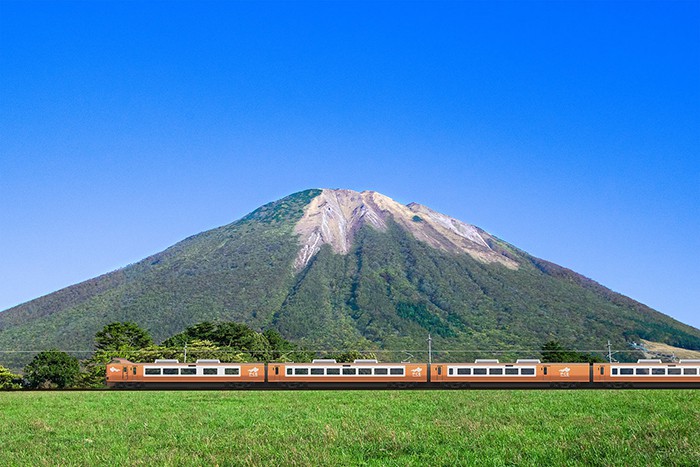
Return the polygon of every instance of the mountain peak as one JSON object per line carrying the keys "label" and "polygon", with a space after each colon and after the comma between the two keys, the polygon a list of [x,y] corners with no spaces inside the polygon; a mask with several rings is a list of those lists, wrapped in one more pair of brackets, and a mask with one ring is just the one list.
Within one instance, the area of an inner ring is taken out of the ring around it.
{"label": "mountain peak", "polygon": [[402,205],[391,198],[375,191],[364,191],[360,192],[344,189],[322,189],[320,193],[306,206],[303,217],[296,223],[295,232],[299,235],[301,246],[294,264],[295,269],[299,270],[306,266],[324,244],[330,245],[334,252],[347,255],[353,243],[354,236],[361,227],[367,225],[380,231],[386,231],[390,219],[409,232],[417,239],[435,248],[454,253],[466,253],[484,263],[499,263],[510,269],[517,269],[518,263],[492,250],[487,241],[490,235],[476,227],[435,211],[417,203]]}
{"label": "mountain peak", "polygon": [[[244,323],[256,329],[277,329],[284,337],[320,349],[417,349],[424,345],[427,332],[433,334],[437,348],[504,349],[534,349],[552,338],[593,349],[608,339],[619,349],[631,340],[643,339],[700,351],[700,330],[687,326],[561,266],[534,257],[476,227],[416,203],[404,205],[378,192],[311,188],[263,205],[235,222],[200,233],[129,266],[39,298],[0,313],[0,350],[45,350],[53,347],[89,349],[98,330],[112,321],[132,321],[150,330],[159,341],[199,322],[222,320]],[[15,369],[26,365],[31,353],[0,353],[0,362]]]}

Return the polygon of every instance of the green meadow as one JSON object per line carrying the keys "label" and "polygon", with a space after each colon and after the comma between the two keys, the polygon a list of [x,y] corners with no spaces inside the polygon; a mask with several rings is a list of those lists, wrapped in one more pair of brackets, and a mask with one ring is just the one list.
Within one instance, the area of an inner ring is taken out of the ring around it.
{"label": "green meadow", "polygon": [[700,466],[700,390],[615,391],[498,391],[347,391],[259,392],[193,391],[8,392],[0,393],[0,466],[53,465],[415,465],[675,465]]}

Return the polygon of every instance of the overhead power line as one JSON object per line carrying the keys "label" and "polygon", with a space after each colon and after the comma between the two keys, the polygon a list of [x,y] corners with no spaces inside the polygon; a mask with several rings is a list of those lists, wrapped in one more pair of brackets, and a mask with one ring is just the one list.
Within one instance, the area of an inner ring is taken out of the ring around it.
{"label": "overhead power line", "polygon": [[[204,349],[204,351],[214,353],[247,353],[251,354],[258,353],[290,353],[301,352],[324,353],[345,353],[349,352],[368,353],[382,353],[429,352],[429,349],[397,349],[393,350],[383,349],[306,349],[284,350],[270,350]],[[432,348],[432,353],[515,353],[513,352],[525,353],[532,352],[543,353],[543,349],[436,349]],[[52,348],[54,349],[14,350],[0,350],[0,353],[34,353],[52,350],[56,350],[67,353],[95,353],[97,350],[66,350]],[[606,349],[567,349],[566,352],[594,353],[603,353],[607,354],[610,350],[613,352],[637,352],[638,349]],[[191,351],[196,351],[198,347],[187,347]],[[146,349],[133,349],[132,351],[148,350]],[[172,347],[164,349],[176,349]]]}

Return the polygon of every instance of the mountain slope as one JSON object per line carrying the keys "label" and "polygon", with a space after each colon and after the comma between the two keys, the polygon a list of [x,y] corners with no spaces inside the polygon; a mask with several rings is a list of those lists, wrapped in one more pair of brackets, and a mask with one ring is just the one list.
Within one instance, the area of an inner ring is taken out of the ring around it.
{"label": "mountain slope", "polygon": [[284,336],[314,348],[348,348],[423,349],[428,331],[433,334],[438,349],[509,349],[515,355],[519,349],[536,349],[553,337],[581,349],[600,349],[609,338],[618,349],[627,341],[641,338],[700,351],[700,331],[670,318],[558,265],[533,257],[482,230],[414,203],[404,206],[379,193],[342,190],[306,190],[264,206],[232,224],[195,235],[162,252],[120,270],[83,282],[0,313],[0,349],[90,349],[94,333],[107,323],[118,320],[132,320],[147,328],[158,342],[196,322],[219,319],[243,322],[257,329],[277,328]]}

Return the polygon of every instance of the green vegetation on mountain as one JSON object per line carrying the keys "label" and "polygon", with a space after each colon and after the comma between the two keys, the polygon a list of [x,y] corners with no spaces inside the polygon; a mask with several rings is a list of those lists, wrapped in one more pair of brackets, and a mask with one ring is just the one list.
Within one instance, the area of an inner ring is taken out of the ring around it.
{"label": "green vegetation on mountain", "polygon": [[[383,350],[406,351],[418,360],[428,356],[414,352],[426,348],[427,333],[432,334],[436,359],[463,360],[478,357],[537,357],[543,344],[554,339],[569,348],[590,351],[603,349],[609,338],[615,349],[625,349],[629,341],[645,339],[700,351],[700,331],[644,306],[570,270],[537,258],[489,235],[487,242],[493,252],[517,263],[517,269],[495,262],[483,262],[468,254],[437,249],[417,239],[406,227],[387,218],[385,232],[364,224],[355,232],[349,254],[338,254],[326,243],[300,271],[293,267],[301,242],[294,229],[309,202],[322,192],[309,189],[265,205],[236,222],[192,236],[166,250],[120,270],[83,282],[0,313],[0,350],[42,350],[54,348],[93,351],[93,335],[110,322],[133,322],[149,331],[155,342],[191,337],[188,327],[203,322],[242,322],[258,334],[272,338],[271,331],[310,350],[331,350],[333,354],[348,350],[375,351],[383,360],[402,358],[403,353],[387,354]],[[28,361],[25,353],[0,353],[0,362],[19,369]],[[415,216],[412,224],[428,228],[428,217]],[[198,336],[196,341],[214,343],[210,337]]]}
{"label": "green vegetation on mountain", "polygon": [[346,256],[333,254],[329,249],[322,249],[302,274],[275,318],[274,324],[283,334],[308,343],[318,343],[322,346],[344,345],[334,334],[339,329],[343,339],[358,342],[365,338],[381,348],[398,349],[424,349],[427,334],[432,332],[435,349],[451,350],[449,359],[490,356],[490,350],[509,351],[505,356],[535,356],[545,341],[556,339],[575,349],[602,349],[609,338],[617,348],[626,348],[626,341],[654,333],[657,339],[691,348],[700,347],[700,332],[631,300],[613,293],[591,281],[551,263],[543,270],[542,261],[502,244],[522,266],[517,270],[480,262],[467,255],[456,255],[436,250],[418,240],[397,225],[393,225],[384,233],[365,226],[357,235],[354,250]]}
{"label": "green vegetation on mountain", "polygon": [[[55,347],[63,349],[92,351],[94,334],[105,325],[115,321],[132,321],[149,330],[156,341],[161,341],[195,323],[214,320],[244,322],[257,329],[267,328],[276,310],[280,307],[296,277],[291,266],[298,249],[297,239],[293,233],[294,224],[302,216],[303,208],[320,190],[307,190],[263,206],[237,222],[190,237],[166,250],[127,267],[59,291],[0,313],[0,350],[39,350]],[[0,360],[13,368],[21,368],[26,362],[26,354],[0,354]]]}

